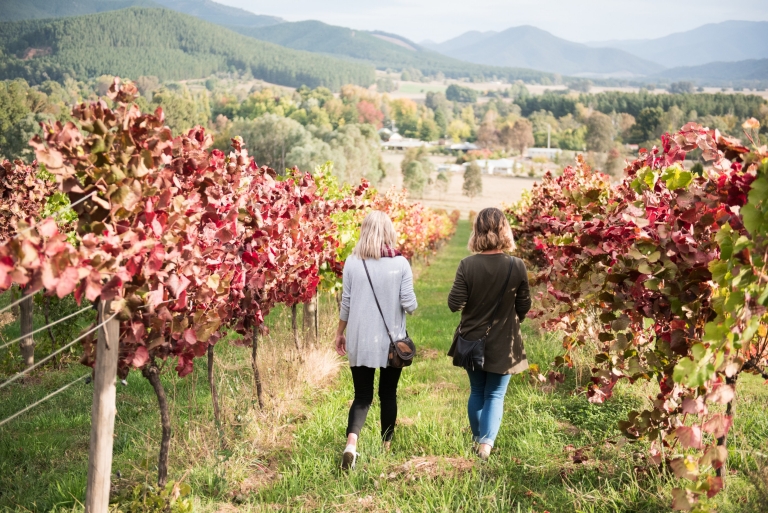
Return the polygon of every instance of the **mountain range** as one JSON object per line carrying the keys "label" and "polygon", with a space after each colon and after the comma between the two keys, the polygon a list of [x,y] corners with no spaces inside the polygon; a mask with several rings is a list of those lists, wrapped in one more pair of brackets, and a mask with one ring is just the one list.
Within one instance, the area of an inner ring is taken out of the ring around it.
{"label": "mountain range", "polygon": [[595,42],[585,43],[592,47],[610,47],[626,51],[645,59],[655,62],[667,67],[696,66],[718,61],[727,62],[768,58],[768,21],[731,21],[704,25],[689,31],[682,32],[655,39]]}
{"label": "mountain range", "polygon": [[[165,8],[225,27],[248,37],[235,43],[229,30],[222,32],[228,49],[210,49],[196,53],[185,50],[183,34],[174,50],[182,53],[177,61],[191,65],[187,73],[173,65],[174,72],[164,72],[167,76],[198,74],[210,69],[248,69],[240,58],[213,64],[210,55],[235,55],[242,51],[274,62],[281,53],[274,46],[254,46],[252,51],[243,41],[257,39],[291,49],[322,54],[347,61],[340,69],[355,63],[390,71],[417,70],[426,75],[485,80],[521,80],[547,83],[558,79],[555,75],[591,78],[597,80],[617,79],[621,81],[661,83],[677,80],[691,80],[703,85],[744,85],[751,87],[768,85],[768,22],[726,21],[656,39],[574,43],[532,26],[513,27],[499,32],[470,31],[442,43],[427,41],[417,43],[397,35],[383,32],[357,30],[314,21],[287,22],[277,17],[260,15],[207,0],[19,0],[0,0],[0,21],[24,23],[19,21],[46,18],[79,18],[83,15],[123,10],[130,7]],[[0,48],[4,67],[0,71],[5,76],[20,67],[29,71],[46,59],[60,67],[66,48],[57,47],[57,59],[35,49],[35,45],[17,37],[15,46]],[[315,71],[311,83],[332,83],[327,69],[321,80]],[[154,59],[150,45],[143,45],[149,61],[161,62],[169,57]],[[0,32],[14,32],[10,24],[1,24]],[[87,68],[94,72],[97,67],[80,64],[69,70]],[[24,55],[35,57],[19,65],[13,58],[24,60]],[[142,31],[141,26],[121,29]],[[119,43],[110,52],[121,52]],[[233,43],[239,50],[232,54]]]}
{"label": "mountain range", "polygon": [[530,68],[573,76],[615,76],[628,77],[648,75],[662,70],[663,66],[615,48],[595,48],[565,40],[532,26],[511,27],[501,32],[470,32],[437,45],[431,45],[432,49],[455,58],[486,65],[491,64]]}
{"label": "mountain range", "polygon": [[[677,33],[656,39],[576,43],[559,38],[543,30],[528,26],[513,27],[500,32],[490,31],[469,31],[441,43],[422,41],[423,46],[452,57],[477,63],[527,67],[574,76],[605,78],[618,77],[652,80],[672,78],[699,81],[717,85],[733,80],[766,80],[768,77],[760,60],[768,58],[768,21],[725,21],[720,23],[705,25],[689,31]],[[714,62],[741,62],[717,73],[696,69]],[[741,68],[754,66],[752,71]]]}
{"label": "mountain range", "polygon": [[550,73],[525,68],[480,64],[459,60],[428,49],[398,35],[378,31],[374,32],[362,31],[331,25],[318,21],[311,20],[298,22],[287,22],[259,28],[229,27],[242,34],[290,48],[321,53],[341,58],[367,62],[382,70],[390,69],[397,70],[413,68],[426,75],[441,73],[450,78],[476,77],[488,79],[523,80],[528,81],[554,78]]}

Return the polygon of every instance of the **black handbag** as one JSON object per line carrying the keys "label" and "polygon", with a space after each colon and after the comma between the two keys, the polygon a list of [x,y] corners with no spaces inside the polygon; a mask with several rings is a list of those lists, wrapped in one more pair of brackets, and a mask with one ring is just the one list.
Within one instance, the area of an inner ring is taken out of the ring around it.
{"label": "black handbag", "polygon": [[482,370],[484,365],[485,341],[492,328],[499,307],[502,301],[507,288],[512,271],[513,261],[510,261],[509,271],[503,287],[497,301],[492,314],[490,323],[483,337],[478,340],[469,341],[463,338],[461,332],[461,322],[457,329],[458,333],[453,358],[453,365],[459,367],[472,371],[477,370]]}
{"label": "black handbag", "polygon": [[401,340],[395,341],[387,325],[376,295],[371,278],[366,265],[365,260],[363,260],[365,271],[374,296],[375,301],[390,340],[390,346],[388,352],[388,367],[401,368],[411,365],[416,352],[416,348],[414,343],[408,335],[406,330],[406,337]]}

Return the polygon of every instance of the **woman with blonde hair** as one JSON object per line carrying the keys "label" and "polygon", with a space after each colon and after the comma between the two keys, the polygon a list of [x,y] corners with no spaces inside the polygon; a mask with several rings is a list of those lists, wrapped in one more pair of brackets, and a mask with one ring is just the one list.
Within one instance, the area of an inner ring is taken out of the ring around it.
{"label": "woman with blonde hair", "polygon": [[461,311],[461,319],[448,355],[454,357],[454,365],[465,367],[471,384],[468,408],[469,421],[478,457],[488,459],[501,424],[504,405],[504,398],[511,374],[519,373],[527,369],[528,365],[519,327],[531,307],[531,302],[526,268],[521,259],[505,254],[515,248],[510,226],[504,214],[498,208],[486,208],[476,216],[468,247],[473,254],[460,262],[452,289],[448,298],[448,306],[452,312]]}
{"label": "woman with blonde hair", "polygon": [[343,272],[343,288],[339,322],[336,337],[336,350],[339,355],[348,356],[354,387],[354,399],[349,412],[347,432],[347,444],[342,455],[342,469],[355,467],[357,441],[373,398],[375,369],[380,368],[380,376],[378,393],[381,410],[381,434],[385,449],[389,449],[397,417],[397,387],[402,368],[388,367],[388,354],[391,340],[400,340],[406,337],[405,313],[411,313],[418,307],[414,292],[412,272],[408,261],[395,250],[396,236],[391,219],[382,211],[371,211],[363,221],[359,240],[345,264]]}

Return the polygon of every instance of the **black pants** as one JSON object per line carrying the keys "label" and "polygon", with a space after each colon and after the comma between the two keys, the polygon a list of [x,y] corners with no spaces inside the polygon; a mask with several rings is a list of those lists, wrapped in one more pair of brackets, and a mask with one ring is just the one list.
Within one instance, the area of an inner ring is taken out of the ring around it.
{"label": "black pants", "polygon": [[[352,374],[355,392],[354,400],[349,412],[347,435],[352,434],[359,435],[366,418],[373,399],[375,369],[367,367],[350,367]],[[397,387],[402,369],[389,367],[380,369],[380,378],[378,394],[381,408],[381,436],[385,442],[391,440],[393,434],[397,416]]]}

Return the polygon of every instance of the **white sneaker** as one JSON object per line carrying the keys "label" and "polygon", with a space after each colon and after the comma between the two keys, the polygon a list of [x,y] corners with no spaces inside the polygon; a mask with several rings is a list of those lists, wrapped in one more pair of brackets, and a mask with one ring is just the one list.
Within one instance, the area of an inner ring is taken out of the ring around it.
{"label": "white sneaker", "polygon": [[347,445],[344,451],[342,456],[341,469],[344,470],[354,469],[356,462],[357,456],[360,456],[356,451],[356,445]]}

